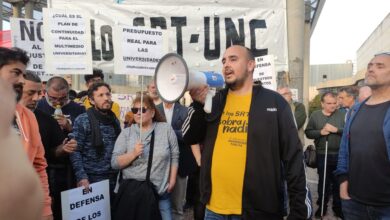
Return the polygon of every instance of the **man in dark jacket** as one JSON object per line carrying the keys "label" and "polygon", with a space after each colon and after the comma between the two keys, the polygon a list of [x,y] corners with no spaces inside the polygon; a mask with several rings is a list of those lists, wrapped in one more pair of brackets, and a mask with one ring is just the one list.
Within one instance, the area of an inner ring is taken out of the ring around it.
{"label": "man in dark jacket", "polygon": [[[311,115],[305,131],[306,136],[310,139],[314,139],[317,153],[317,171],[319,176],[318,191],[318,198],[317,203],[320,207],[315,214],[316,217],[321,217],[321,213],[325,215],[327,210],[327,204],[329,200],[330,191],[332,188],[333,200],[333,208],[334,214],[338,217],[343,217],[341,209],[341,204],[339,194],[339,186],[332,172],[336,169],[339,147],[344,125],[345,112],[341,111],[337,109],[337,102],[336,95],[328,91],[321,96],[321,102],[322,110],[315,111]],[[325,154],[327,157],[325,182],[324,180],[325,164]],[[324,199],[322,199],[324,181],[325,183],[325,192]],[[323,211],[321,212],[322,200],[324,200]],[[326,150],[326,144],[328,148]]]}
{"label": "man in dark jacket", "polygon": [[262,219],[266,220],[283,219],[283,209],[281,184],[282,180],[281,169],[282,163],[285,168],[290,200],[290,213],[287,219],[306,219],[310,217],[311,211],[311,206],[309,202],[302,155],[302,150],[291,110],[287,102],[277,93],[258,86],[253,86],[253,71],[255,67],[255,60],[250,50],[242,46],[234,45],[227,49],[222,60],[223,66],[222,70],[227,88],[217,93],[213,100],[212,111],[209,115],[203,111],[203,107],[208,88],[204,87],[189,91],[194,101],[189,110],[189,114],[182,128],[184,141],[188,144],[204,143],[204,150],[202,155],[200,180],[201,200],[206,206],[205,219],[223,218],[238,219]]}
{"label": "man in dark jacket", "polygon": [[108,179],[110,186],[111,201],[113,198],[113,192],[116,183],[117,171],[112,169],[111,164],[111,160],[112,154],[116,140],[121,131],[119,122],[115,115],[111,110],[112,105],[111,96],[111,89],[108,84],[100,82],[92,85],[88,90],[88,96],[93,106],[87,110],[87,112],[80,115],[76,118],[73,128],[74,134],[79,147],[69,156],[76,176],[78,186],[83,186],[88,189],[89,184]]}
{"label": "man in dark jacket", "polygon": [[197,167],[195,159],[192,154],[190,146],[186,145],[183,141],[181,128],[183,123],[187,116],[187,107],[183,106],[179,102],[173,103],[162,102],[162,103],[156,106],[160,113],[166,118],[167,122],[171,125],[175,132],[178,141],[180,154],[179,159],[179,163],[178,174],[176,179],[176,183],[171,195],[172,210],[172,214],[173,220],[184,220],[184,213],[183,206],[185,205],[185,201],[187,186],[187,179],[188,175],[195,171]]}
{"label": "man in dark jacket", "polygon": [[69,100],[69,90],[70,88],[68,82],[62,77],[58,76],[54,76],[47,81],[46,88],[46,93],[45,98],[41,99],[37,104],[37,108],[46,114],[53,115],[57,107],[60,107],[63,115],[55,116],[57,121],[64,133],[66,135],[72,131],[72,125],[77,117],[81,114],[85,112],[85,108],[77,103],[73,101]]}
{"label": "man in dark jacket", "polygon": [[352,220],[381,219],[390,219],[390,122],[390,53],[382,53],[374,56],[367,66],[367,72],[365,76],[365,84],[370,87],[372,91],[372,95],[366,100],[353,106],[349,113],[341,142],[337,167],[335,173],[340,183],[340,196],[342,200],[342,208],[345,219]]}

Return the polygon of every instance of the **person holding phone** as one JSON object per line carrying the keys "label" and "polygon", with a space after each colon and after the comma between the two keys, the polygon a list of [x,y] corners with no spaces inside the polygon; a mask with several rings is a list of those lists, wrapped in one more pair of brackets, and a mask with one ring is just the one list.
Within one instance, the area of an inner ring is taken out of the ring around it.
{"label": "person holding phone", "polygon": [[52,207],[53,215],[55,220],[62,220],[61,201],[61,192],[75,187],[76,186],[69,160],[69,154],[75,151],[77,147],[77,144],[72,133],[69,133],[67,139],[66,137],[56,120],[50,115],[45,113],[39,109],[37,109],[37,103],[42,97],[41,87],[42,85],[40,77],[31,71],[26,71],[24,78],[24,83],[22,96],[19,103],[31,110],[37,119],[41,140],[45,149],[45,155],[48,165],[46,169],[48,175],[50,194],[52,198]]}
{"label": "person holding phone", "polygon": [[112,200],[114,196],[113,192],[116,183],[117,171],[111,168],[111,158],[115,142],[121,130],[119,121],[111,109],[112,105],[111,94],[111,89],[109,85],[103,82],[99,82],[92,85],[88,90],[88,96],[93,107],[89,108],[86,113],[82,114],[76,118],[73,128],[73,132],[78,145],[77,149],[69,155],[74,169],[77,180],[77,185],[88,188],[89,184],[108,179],[110,186],[110,199]]}

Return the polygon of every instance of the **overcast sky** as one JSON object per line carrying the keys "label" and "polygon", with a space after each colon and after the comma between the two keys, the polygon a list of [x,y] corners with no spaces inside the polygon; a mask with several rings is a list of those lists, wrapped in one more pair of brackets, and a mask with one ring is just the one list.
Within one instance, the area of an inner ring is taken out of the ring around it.
{"label": "overcast sky", "polygon": [[345,63],[348,60],[356,61],[356,52],[364,42],[386,16],[390,11],[390,0],[326,0],[325,4],[311,39],[311,44],[310,59],[311,64]]}

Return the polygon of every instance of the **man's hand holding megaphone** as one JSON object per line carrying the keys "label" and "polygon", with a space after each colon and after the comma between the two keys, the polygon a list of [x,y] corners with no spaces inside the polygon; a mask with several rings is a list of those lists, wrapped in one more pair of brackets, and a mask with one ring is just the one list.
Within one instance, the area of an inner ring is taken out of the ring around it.
{"label": "man's hand holding megaphone", "polygon": [[154,79],[155,79],[157,92],[159,96],[163,101],[172,103],[178,101],[183,96],[186,91],[191,91],[190,94],[193,100],[197,101],[203,104],[206,113],[211,113],[212,103],[212,99],[216,92],[216,88],[223,88],[224,84],[224,80],[222,74],[211,71],[189,71],[186,63],[180,55],[172,53],[169,53],[162,57],[156,68]]}
{"label": "man's hand holding megaphone", "polygon": [[209,91],[209,86],[207,85],[203,85],[203,86],[191,89],[189,92],[191,97],[193,100],[203,104],[204,106],[206,98],[206,97]]}

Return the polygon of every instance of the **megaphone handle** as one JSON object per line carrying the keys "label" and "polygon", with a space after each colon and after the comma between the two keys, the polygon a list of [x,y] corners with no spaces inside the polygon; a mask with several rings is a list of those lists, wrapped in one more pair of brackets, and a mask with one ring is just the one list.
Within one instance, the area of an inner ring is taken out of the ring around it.
{"label": "megaphone handle", "polygon": [[204,108],[203,108],[206,113],[211,113],[212,107],[212,99],[215,94],[215,91],[214,91],[210,89],[209,90],[206,96],[205,101]]}

